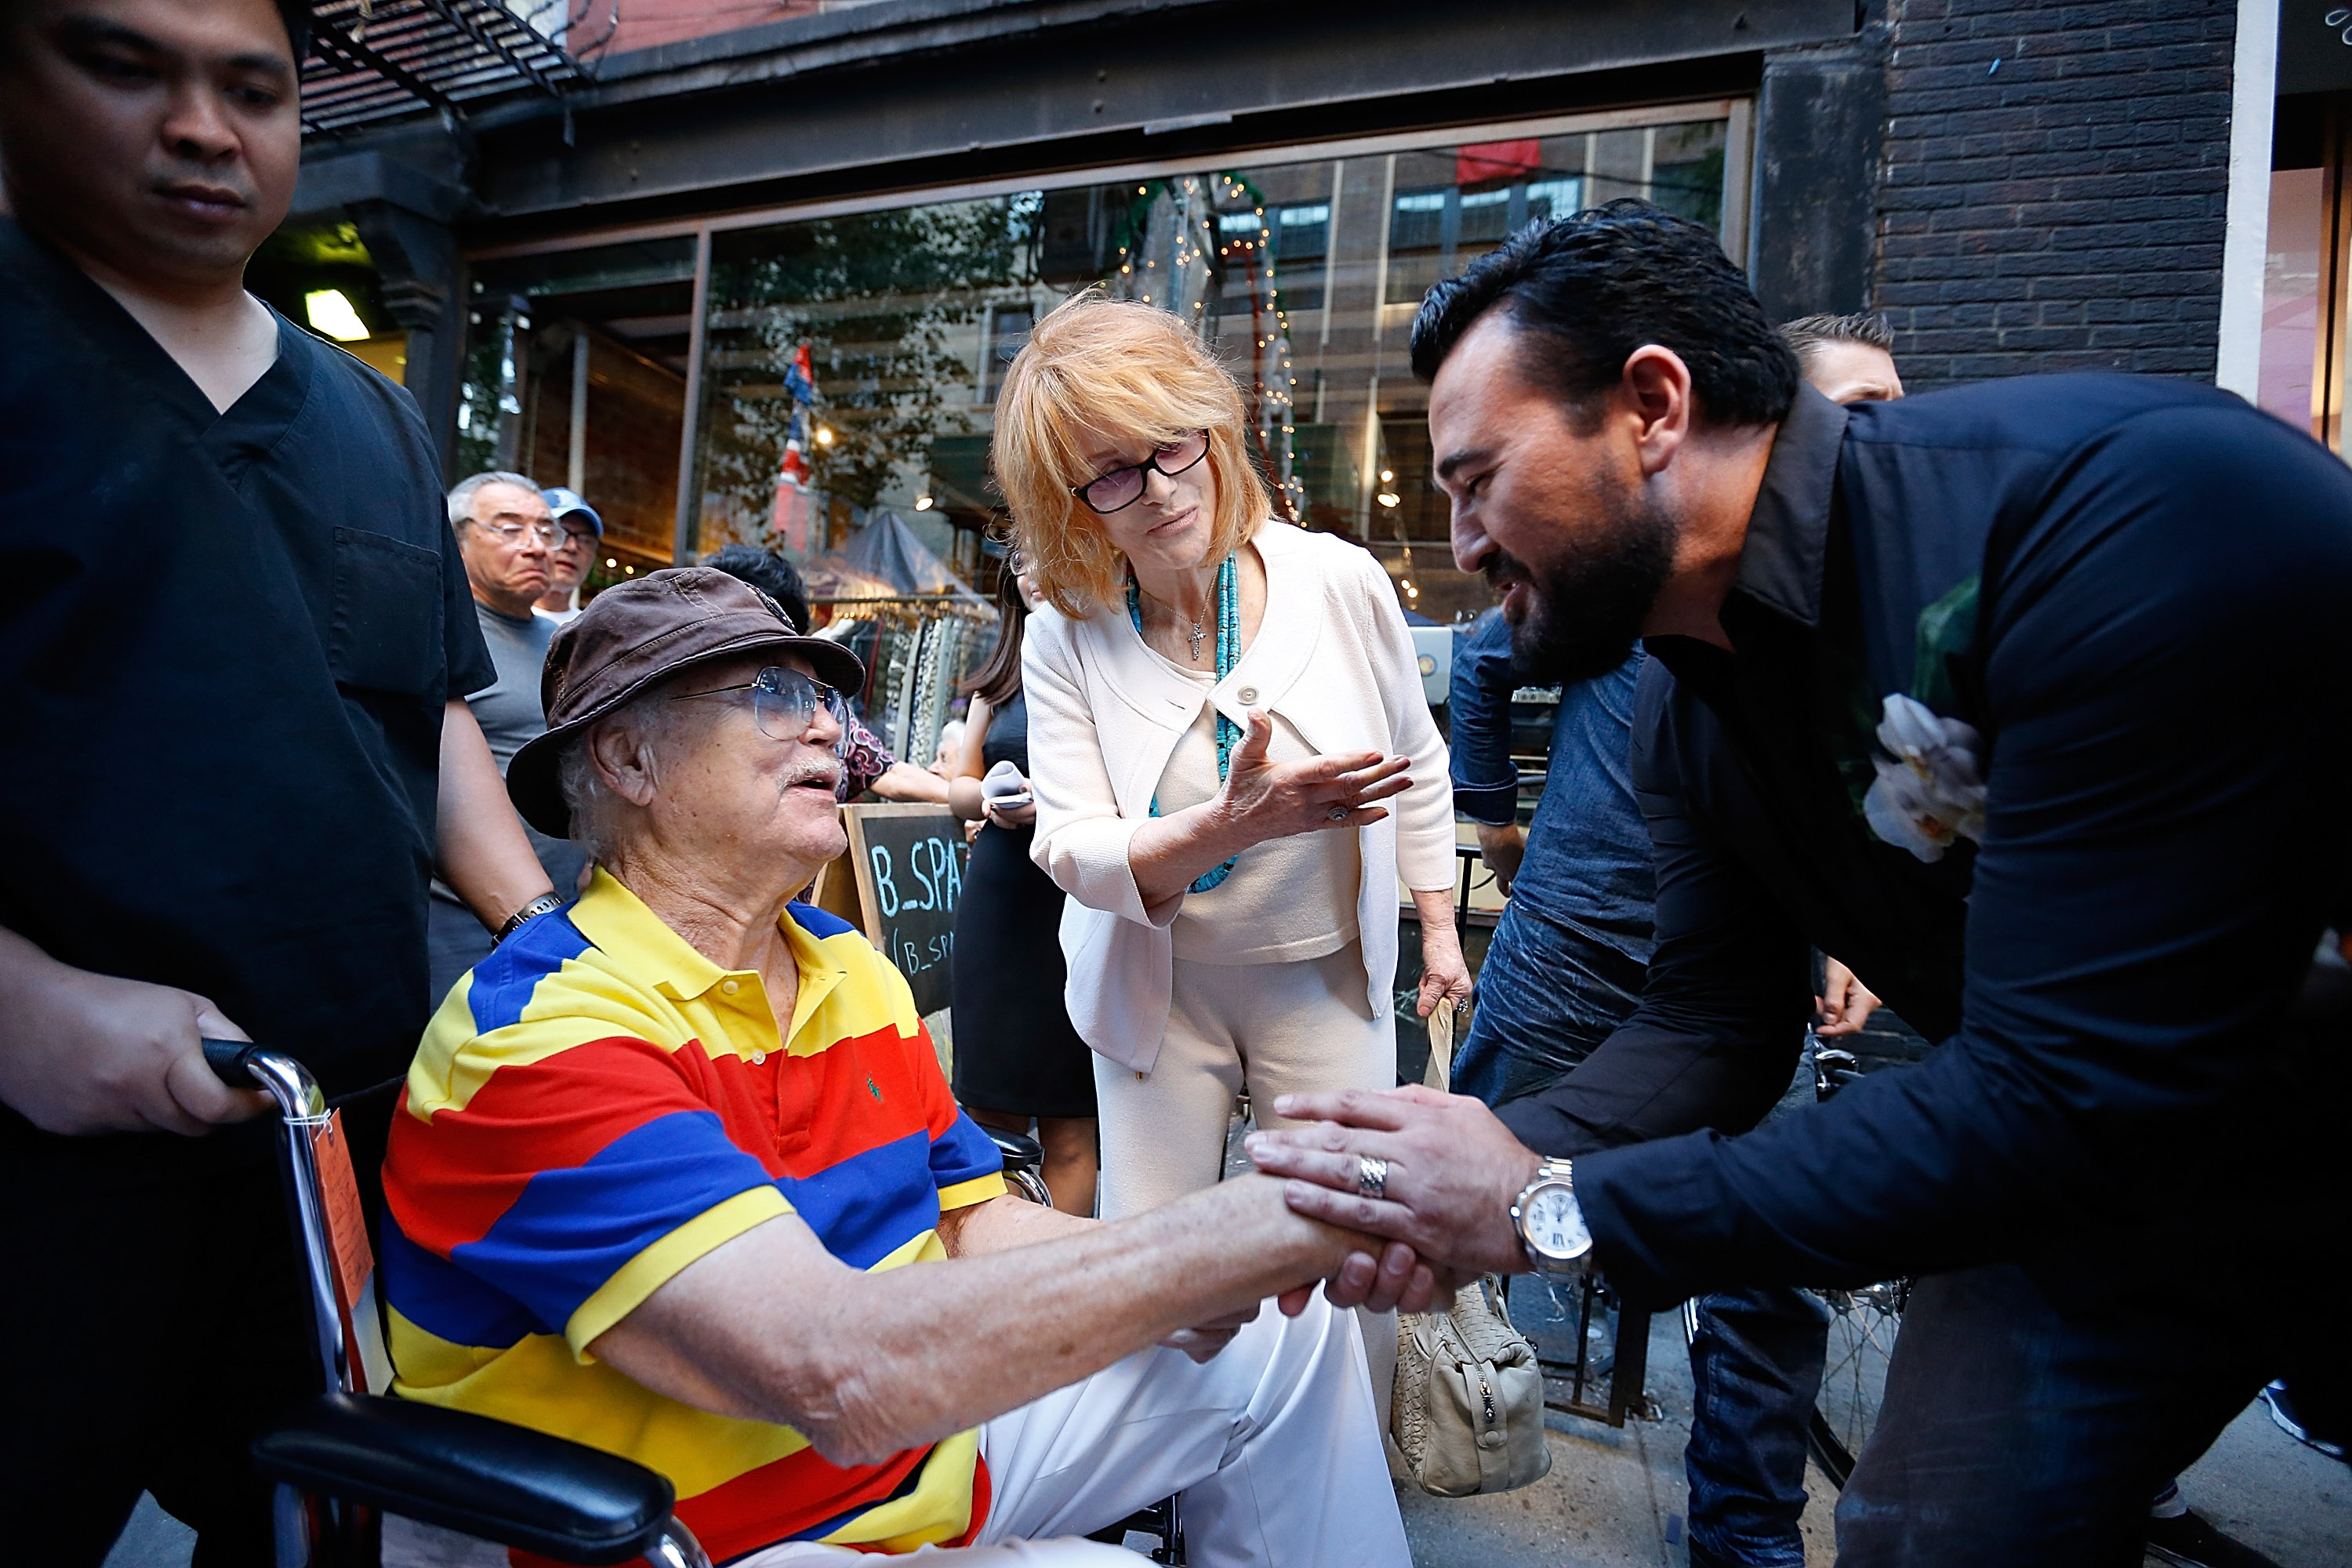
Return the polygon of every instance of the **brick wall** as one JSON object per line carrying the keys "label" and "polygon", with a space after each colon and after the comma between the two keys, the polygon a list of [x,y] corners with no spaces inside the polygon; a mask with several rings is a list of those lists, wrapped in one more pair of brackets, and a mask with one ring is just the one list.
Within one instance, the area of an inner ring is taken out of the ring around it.
{"label": "brick wall", "polygon": [[2215,364],[2225,212],[2234,10],[2232,0],[2114,0],[2097,5],[2032,0],[1891,0],[1888,108],[1874,299],[1895,326],[1897,360],[1911,389],[2019,374],[2095,368],[2211,377]]}

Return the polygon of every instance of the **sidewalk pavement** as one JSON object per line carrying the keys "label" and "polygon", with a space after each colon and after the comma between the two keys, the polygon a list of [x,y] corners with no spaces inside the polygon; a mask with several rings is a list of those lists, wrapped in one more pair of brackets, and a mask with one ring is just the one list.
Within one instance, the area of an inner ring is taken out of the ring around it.
{"label": "sidewalk pavement", "polygon": [[[1405,1485],[1399,1498],[1417,1568],[1685,1568],[1686,1489],[1681,1458],[1689,1430],[1692,1388],[1678,1315],[1668,1313],[1652,1321],[1647,1384],[1662,1418],[1615,1428],[1554,1412],[1547,1436],[1554,1458],[1550,1474],[1531,1487],[1491,1497],[1441,1500]],[[2276,1427],[2258,1402],[2238,1417],[2181,1482],[2187,1501],[2219,1527],[2288,1568],[2336,1568],[2352,1560],[2352,1469],[2294,1442]],[[1803,1521],[1808,1568],[1831,1568],[1834,1562],[1834,1489],[1818,1469],[1809,1467],[1810,1504]],[[2146,1568],[2164,1568],[2151,1556]]]}

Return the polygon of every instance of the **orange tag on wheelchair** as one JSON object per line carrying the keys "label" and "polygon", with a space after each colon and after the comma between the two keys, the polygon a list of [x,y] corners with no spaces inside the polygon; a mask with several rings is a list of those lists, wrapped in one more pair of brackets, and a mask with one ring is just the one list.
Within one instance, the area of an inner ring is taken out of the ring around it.
{"label": "orange tag on wheelchair", "polygon": [[382,1394],[389,1387],[393,1374],[385,1351],[373,1279],[374,1265],[352,1163],[338,1110],[310,1133],[332,1259],[331,1267],[346,1344],[358,1386],[364,1392]]}
{"label": "orange tag on wheelchair", "polygon": [[373,1268],[354,1170],[341,1125],[340,1110],[335,1111],[310,1134],[318,1169],[340,1302],[347,1311],[359,1300]]}

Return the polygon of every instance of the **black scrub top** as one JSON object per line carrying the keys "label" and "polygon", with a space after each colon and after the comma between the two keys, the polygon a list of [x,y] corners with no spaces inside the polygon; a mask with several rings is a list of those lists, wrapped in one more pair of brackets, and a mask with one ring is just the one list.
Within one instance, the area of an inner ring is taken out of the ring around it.
{"label": "black scrub top", "polygon": [[[302,1058],[338,1098],[402,1075],[427,1018],[425,904],[435,845],[440,724],[446,701],[494,681],[444,508],[437,458],[410,395],[359,361],[279,319],[279,359],[225,415],[115,301],[58,253],[0,216],[0,816],[11,841],[0,859],[0,922],[68,965],[200,992],[260,1041]],[[143,1163],[186,1142],[166,1134],[58,1140],[0,1110],[0,1152],[9,1163]]]}

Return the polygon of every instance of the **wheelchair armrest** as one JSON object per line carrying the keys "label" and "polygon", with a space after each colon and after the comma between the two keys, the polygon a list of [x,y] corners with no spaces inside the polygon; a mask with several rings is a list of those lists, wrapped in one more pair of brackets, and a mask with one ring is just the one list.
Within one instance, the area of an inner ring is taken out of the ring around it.
{"label": "wheelchair armrest", "polygon": [[990,1128],[985,1130],[1002,1155],[1003,1172],[1008,1175],[1020,1171],[1036,1171],[1042,1166],[1044,1156],[1041,1143],[1027,1135]]}
{"label": "wheelchair armrest", "polygon": [[347,1500],[590,1568],[636,1559],[654,1544],[669,1519],[676,1495],[668,1479],[646,1467],[563,1439],[466,1412],[392,1398],[336,1393],[321,1396],[257,1439],[252,1452],[264,1477],[307,1491]]}

